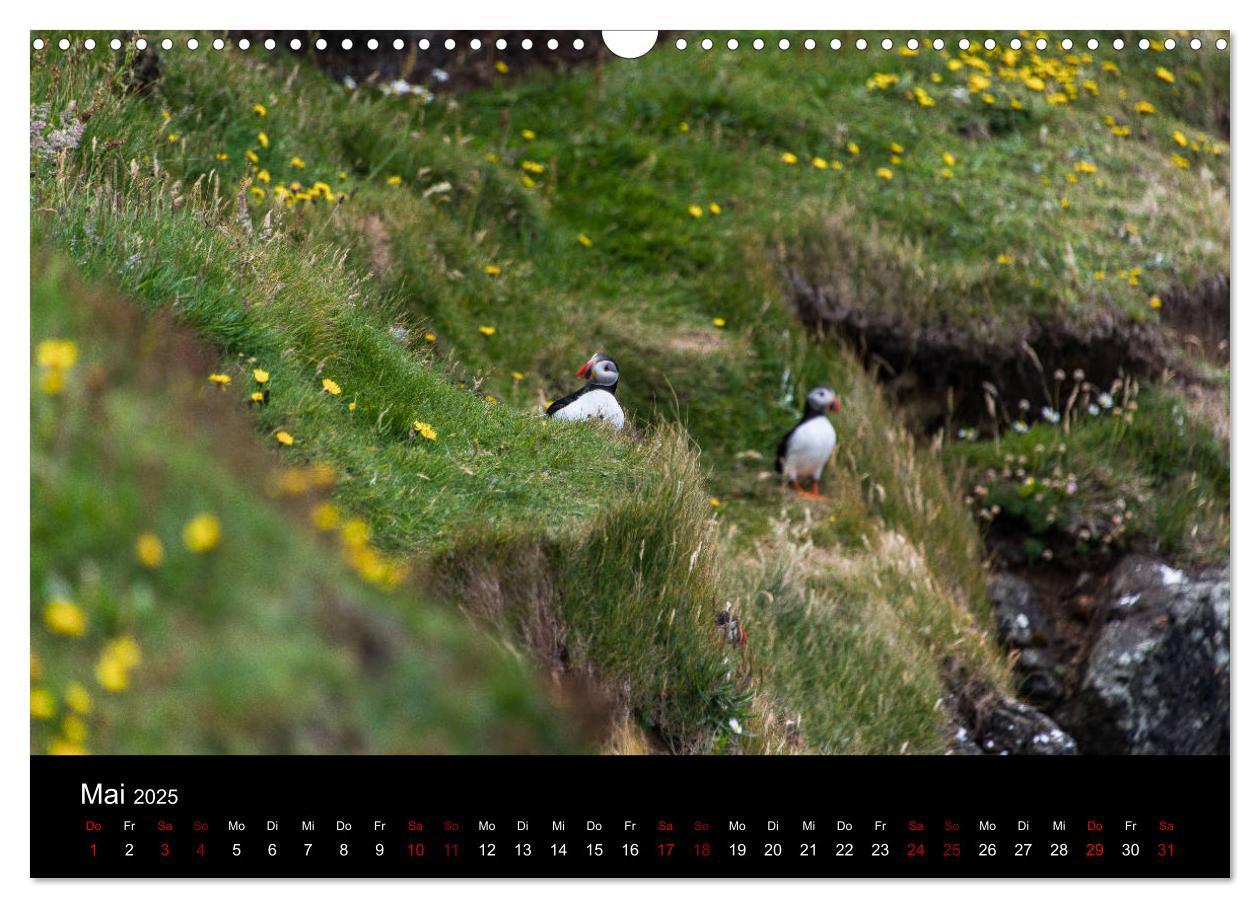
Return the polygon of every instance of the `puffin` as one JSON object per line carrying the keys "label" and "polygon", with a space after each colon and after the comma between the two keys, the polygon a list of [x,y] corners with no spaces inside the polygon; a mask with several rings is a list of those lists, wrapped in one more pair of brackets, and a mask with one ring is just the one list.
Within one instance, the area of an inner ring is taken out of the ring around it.
{"label": "puffin", "polygon": [[[802,497],[812,499],[825,498],[819,492],[819,480],[837,441],[836,431],[827,416],[827,412],[839,412],[840,406],[837,396],[831,388],[820,386],[812,389],[807,395],[803,415],[799,421],[782,439],[778,447],[775,470],[784,475]],[[812,479],[812,491],[806,492],[800,484],[805,479]]]}
{"label": "puffin", "polygon": [[546,415],[559,420],[569,421],[602,420],[619,431],[624,425],[624,413],[615,396],[619,380],[619,370],[615,360],[603,353],[598,351],[576,372],[576,376],[587,379],[587,383],[578,390],[555,401],[547,408]]}

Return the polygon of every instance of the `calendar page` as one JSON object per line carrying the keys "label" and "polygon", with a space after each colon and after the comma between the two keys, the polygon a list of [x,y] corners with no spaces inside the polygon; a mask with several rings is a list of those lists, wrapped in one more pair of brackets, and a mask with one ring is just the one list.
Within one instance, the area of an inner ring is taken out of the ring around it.
{"label": "calendar page", "polygon": [[1230,876],[1231,35],[1224,31],[34,31],[29,34],[31,876],[40,878],[393,877],[1177,878]]}

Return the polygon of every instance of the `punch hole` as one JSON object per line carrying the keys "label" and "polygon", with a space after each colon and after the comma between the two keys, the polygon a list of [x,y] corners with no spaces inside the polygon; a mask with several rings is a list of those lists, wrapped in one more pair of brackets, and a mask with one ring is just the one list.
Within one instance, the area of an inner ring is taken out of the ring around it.
{"label": "punch hole", "polygon": [[378,42],[376,38],[369,38],[366,43],[369,50],[375,51],[379,47]]}
{"label": "punch hole", "polygon": [[160,47],[164,50],[169,50],[173,48],[173,43],[171,39],[167,38],[162,40]]}
{"label": "punch hole", "polygon": [[804,42],[804,46],[806,50],[814,50],[816,46],[816,41],[812,38],[807,38]]}
{"label": "punch hole", "polygon": [[1218,38],[1216,42],[1216,48],[1223,51],[1228,47],[1228,43],[1225,38]]}
{"label": "punch hole", "polygon": [[1122,38],[1115,38],[1112,43],[1114,50],[1121,50],[1125,47],[1125,43]]}
{"label": "punch hole", "polygon": [[472,38],[469,43],[470,48],[475,51],[480,50],[482,46],[482,41],[478,38]]}
{"label": "punch hole", "polygon": [[700,45],[703,50],[708,51],[712,49],[713,43],[711,39],[707,37],[701,40]]}
{"label": "punch hole", "polygon": [[[147,40],[143,38],[138,38],[135,42],[135,47],[140,50],[143,50],[147,48],[148,44]],[[242,40],[246,47],[248,46],[248,42],[243,39]]]}
{"label": "punch hole", "polygon": [[110,41],[110,48],[116,51],[122,48],[122,43],[120,39],[115,38]]}
{"label": "punch hole", "polygon": [[727,46],[728,50],[734,51],[739,48],[739,44],[738,39],[734,38],[730,38],[727,42]]}
{"label": "punch hole", "polygon": [[276,46],[276,41],[272,38],[268,38],[264,40],[264,48],[269,51],[274,50]]}
{"label": "punch hole", "polygon": [[321,51],[327,48],[327,40],[321,37],[315,41],[315,45],[316,49]]}
{"label": "punch hole", "polygon": [[939,37],[933,40],[932,45],[935,50],[940,51],[944,49],[945,45],[944,40]]}
{"label": "punch hole", "polygon": [[37,37],[33,40],[32,45],[34,49],[38,51],[43,49],[45,45],[43,39]]}
{"label": "punch hole", "polygon": [[[617,56],[626,59],[632,59],[640,57],[648,53],[655,45],[659,32],[644,30],[639,31],[619,30],[602,31],[602,36],[605,46]],[[686,46],[684,42],[680,50]]]}
{"label": "punch hole", "polygon": [[984,47],[989,50],[993,50],[996,46],[996,42],[993,38],[989,38],[984,41]]}
{"label": "punch hole", "polygon": [[1145,38],[1141,38],[1138,43],[1139,48],[1143,50],[1148,50],[1150,46],[1149,40]]}
{"label": "punch hole", "polygon": [[753,49],[757,51],[761,50],[765,47],[765,43],[762,38],[758,37],[753,40],[752,45]]}
{"label": "punch hole", "polygon": [[790,41],[786,38],[782,38],[778,43],[779,50],[785,51],[789,49],[791,45]]}
{"label": "punch hole", "polygon": [[[90,51],[95,49],[96,45],[95,39],[87,38],[84,42],[84,48]],[[190,41],[193,45],[193,49],[195,49],[195,39],[190,39]]]}
{"label": "punch hole", "polygon": [[890,38],[884,38],[881,42],[881,46],[883,50],[887,51],[892,49],[893,43]]}
{"label": "punch hole", "polygon": [[300,39],[294,38],[290,40],[289,46],[292,51],[299,51],[302,45]]}
{"label": "punch hole", "polygon": [[1098,39],[1094,38],[1090,38],[1087,42],[1087,47],[1091,50],[1095,50],[1099,47],[1099,43]]}
{"label": "punch hole", "polygon": [[1047,48],[1048,45],[1046,39],[1042,38],[1036,39],[1035,45],[1038,50],[1043,51]]}
{"label": "punch hole", "polygon": [[1010,47],[1015,50],[1018,50],[1022,48],[1022,41],[1017,37],[1012,39],[1010,43]]}
{"label": "punch hole", "polygon": [[837,51],[841,49],[842,43],[839,38],[833,38],[830,42],[830,47],[833,51]]}
{"label": "punch hole", "polygon": [[557,50],[559,45],[558,40],[553,37],[547,41],[547,48],[552,51]]}
{"label": "punch hole", "polygon": [[444,44],[445,49],[449,51],[455,50],[456,45],[456,41],[452,38],[447,38]]}
{"label": "punch hole", "polygon": [[856,42],[856,46],[858,50],[862,51],[866,50],[868,44],[865,38],[858,38]]}
{"label": "punch hole", "polygon": [[[186,43],[187,49],[193,51],[197,50],[199,46],[198,42],[196,38],[189,38]],[[85,42],[86,47],[87,42]]]}
{"label": "punch hole", "polygon": [[1063,50],[1071,50],[1073,46],[1073,42],[1071,38],[1064,38],[1061,42],[1061,46]]}
{"label": "punch hole", "polygon": [[686,49],[688,45],[686,39],[680,38],[676,40],[675,45],[677,50],[681,51]]}
{"label": "punch hole", "polygon": [[61,50],[64,51],[68,50],[70,46],[69,40],[65,38],[59,39],[58,45]]}
{"label": "punch hole", "polygon": [[966,37],[959,39],[958,43],[958,47],[963,50],[966,50],[970,48],[970,42]]}

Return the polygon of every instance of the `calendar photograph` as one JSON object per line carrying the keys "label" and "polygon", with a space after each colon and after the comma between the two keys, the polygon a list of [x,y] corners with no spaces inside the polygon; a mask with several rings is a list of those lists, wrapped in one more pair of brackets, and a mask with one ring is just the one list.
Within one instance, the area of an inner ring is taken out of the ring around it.
{"label": "calendar photograph", "polygon": [[708,762],[736,800],[740,760],[839,757],[945,757],[985,774],[1021,757],[1203,757],[1230,753],[1230,56],[1228,32],[661,32],[646,54],[618,55],[598,32],[139,31],[30,33],[30,755],[49,757],[574,756]]}

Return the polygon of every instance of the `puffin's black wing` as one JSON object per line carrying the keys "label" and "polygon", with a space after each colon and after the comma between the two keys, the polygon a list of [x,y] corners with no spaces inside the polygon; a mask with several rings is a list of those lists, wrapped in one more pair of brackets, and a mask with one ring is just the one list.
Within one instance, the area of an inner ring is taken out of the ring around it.
{"label": "puffin's black wing", "polygon": [[787,452],[789,440],[791,436],[795,431],[798,426],[795,426],[783,436],[778,446],[775,464],[775,472],[782,473]]}
{"label": "puffin's black wing", "polygon": [[550,416],[572,403],[583,395],[592,390],[593,385],[587,384],[578,390],[572,393],[554,401],[546,410],[546,415]]}

